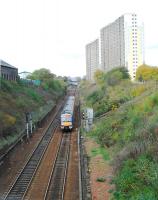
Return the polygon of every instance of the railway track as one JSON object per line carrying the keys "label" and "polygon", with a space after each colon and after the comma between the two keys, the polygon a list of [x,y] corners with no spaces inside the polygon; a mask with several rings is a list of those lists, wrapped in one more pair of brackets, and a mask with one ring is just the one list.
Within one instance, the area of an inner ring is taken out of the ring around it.
{"label": "railway track", "polygon": [[62,132],[59,130],[61,129],[57,129],[54,134],[54,137],[52,138],[48,148],[47,149],[44,156],[36,173],[24,197],[25,200],[35,200],[35,199],[39,200],[43,200],[45,196],[50,178],[51,175],[55,165],[55,161],[57,157],[58,153],[62,138]]}
{"label": "railway track", "polygon": [[47,130],[45,134],[34,151],[21,171],[19,175],[11,187],[4,200],[19,200],[23,199],[24,195],[28,188],[30,183],[31,183],[32,179],[36,172],[44,154],[48,146],[50,141],[53,136],[53,134],[57,127],[59,123],[59,121],[60,111],[52,122]]}
{"label": "railway track", "polygon": [[64,200],[79,200],[81,195],[80,190],[80,171],[79,173],[80,168],[79,157],[78,140],[78,132],[79,116],[79,110],[77,105],[75,108],[75,118],[74,129],[72,130],[71,137],[70,152],[69,163],[67,173],[66,183],[65,188],[64,196]]}
{"label": "railway track", "polygon": [[66,181],[67,171],[69,158],[70,148],[71,134],[69,133],[64,133],[62,139],[58,153],[55,161],[53,170],[52,171],[52,175],[50,178],[48,185],[48,187],[45,194],[45,200],[63,200],[64,198],[65,185]]}
{"label": "railway track", "polygon": [[[79,176],[78,169],[79,171],[78,162],[78,157],[77,132],[74,130],[70,133],[63,134],[60,129],[60,128],[55,131],[54,136],[51,141],[40,164],[32,181],[24,197],[24,200],[35,200],[35,199],[39,200],[54,199],[58,200],[62,199],[67,200],[79,200]],[[76,121],[78,121],[77,117],[75,117]]]}
{"label": "railway track", "polygon": [[[60,112],[56,116],[56,117],[50,125],[45,134],[21,171],[4,199],[5,200],[36,200],[34,199],[43,200],[57,200],[70,199],[75,200],[79,199],[78,172],[78,164],[77,145],[77,141],[76,139],[77,135],[76,131],[71,133],[69,132],[61,134],[61,130],[58,129]],[[78,121],[78,117],[76,117],[75,127],[77,128]],[[75,194],[75,196],[71,194],[70,190]],[[73,178],[71,176],[71,171],[75,174],[72,174]],[[73,136],[70,134],[74,134]]]}

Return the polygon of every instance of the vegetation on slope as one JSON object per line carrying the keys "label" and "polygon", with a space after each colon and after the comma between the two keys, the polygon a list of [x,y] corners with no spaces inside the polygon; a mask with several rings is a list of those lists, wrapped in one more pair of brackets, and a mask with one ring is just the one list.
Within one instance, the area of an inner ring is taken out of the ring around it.
{"label": "vegetation on slope", "polygon": [[[47,70],[44,71],[48,72],[44,74],[40,77],[43,77],[41,86],[38,87],[33,85],[29,85],[19,80],[18,82],[14,82],[3,80],[1,80],[0,99],[0,150],[5,146],[10,144],[15,141],[20,136],[21,131],[25,129],[25,112],[31,112],[33,116],[33,122],[35,123],[43,117],[53,108],[58,98],[65,94],[66,85],[64,81],[53,76],[52,79],[51,73]],[[48,80],[46,74],[50,76]]]}
{"label": "vegetation on slope", "polygon": [[[156,200],[158,195],[158,161],[157,157],[158,147],[158,127],[157,123],[158,119],[158,92],[155,83],[148,82],[143,84],[137,83],[133,83],[128,80],[121,78],[118,84],[112,86],[106,82],[104,87],[100,88],[99,86],[95,87],[95,91],[87,95],[85,99],[87,105],[89,105],[93,107],[96,113],[98,113],[98,105],[101,106],[100,112],[95,116],[101,116],[99,115],[105,112],[110,111],[107,116],[103,117],[96,121],[90,134],[93,137],[99,142],[102,147],[108,148],[111,153],[110,157],[112,157],[112,162],[115,172],[115,177],[113,181],[116,185],[116,189],[113,193],[113,199],[122,200],[130,199],[133,200]],[[103,102],[106,102],[108,109],[104,106]],[[115,107],[111,106],[115,104]],[[83,86],[81,88],[82,91]],[[98,95],[102,93],[102,95]]]}
{"label": "vegetation on slope", "polygon": [[81,95],[84,96],[84,100],[86,105],[92,107],[94,107],[93,108],[95,112],[95,116],[98,117],[108,111],[113,110],[117,108],[122,104],[136,97],[153,87],[153,84],[149,85],[132,83],[129,78],[129,76],[126,70],[122,66],[121,68],[117,68],[112,70],[107,73],[105,73],[101,71],[97,71],[95,75],[96,83],[98,84],[92,86],[89,82],[88,84],[86,81],[82,82],[81,87]]}

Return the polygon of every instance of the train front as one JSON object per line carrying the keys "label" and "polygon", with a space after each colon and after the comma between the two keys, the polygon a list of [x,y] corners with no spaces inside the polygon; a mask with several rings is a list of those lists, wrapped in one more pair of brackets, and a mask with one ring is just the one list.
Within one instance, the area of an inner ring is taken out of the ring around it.
{"label": "train front", "polygon": [[61,129],[64,131],[71,131],[73,127],[73,118],[72,114],[66,113],[64,114],[62,114],[61,117]]}

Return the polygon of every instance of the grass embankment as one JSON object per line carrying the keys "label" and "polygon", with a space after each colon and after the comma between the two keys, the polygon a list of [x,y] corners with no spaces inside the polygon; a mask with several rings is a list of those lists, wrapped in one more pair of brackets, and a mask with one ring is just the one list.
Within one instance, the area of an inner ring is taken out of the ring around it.
{"label": "grass embankment", "polygon": [[45,89],[44,87],[29,86],[21,82],[11,82],[3,80],[1,80],[0,99],[0,151],[3,147],[8,146],[12,143],[17,140],[17,139],[20,135],[21,131],[25,129],[25,113],[27,112],[31,112],[33,116],[33,122],[35,123],[43,117],[53,108],[56,103],[57,99],[64,94],[64,86],[62,86],[59,81],[58,83],[58,87],[57,89],[53,89],[49,88]]}
{"label": "grass embankment", "polygon": [[[154,84],[134,84],[127,80],[120,80],[119,84],[111,86],[107,84],[105,90],[97,88],[96,92],[105,94],[101,97],[92,93],[85,98],[86,104],[92,106],[96,112],[96,117],[107,111],[113,110],[108,116],[101,119],[94,123],[94,126],[89,135],[95,138],[98,143],[104,148],[108,149],[114,170],[115,170],[115,178],[112,180],[116,187],[112,199],[123,200],[129,199],[134,200],[154,200],[158,199],[158,160],[157,156],[158,148],[158,93],[155,89]],[[101,112],[98,113],[97,107],[98,105],[102,107]],[[105,107],[103,102],[107,105],[109,105],[107,110]],[[124,103],[130,100],[130,103]]]}

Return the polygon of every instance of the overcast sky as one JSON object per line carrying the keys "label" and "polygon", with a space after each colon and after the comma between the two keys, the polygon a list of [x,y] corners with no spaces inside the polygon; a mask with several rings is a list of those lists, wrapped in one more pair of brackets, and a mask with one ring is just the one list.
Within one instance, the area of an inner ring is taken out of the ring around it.
{"label": "overcast sky", "polygon": [[49,69],[54,73],[58,75],[82,76],[86,74],[85,55],[85,45],[100,36],[100,29],[113,21],[124,13],[135,13],[142,18],[145,28],[145,60],[147,64],[156,65],[158,66],[158,22],[157,24],[158,14],[156,0],[129,0],[66,0],[0,0],[0,58],[9,63],[19,68],[19,72],[24,71],[31,71],[44,67]]}

